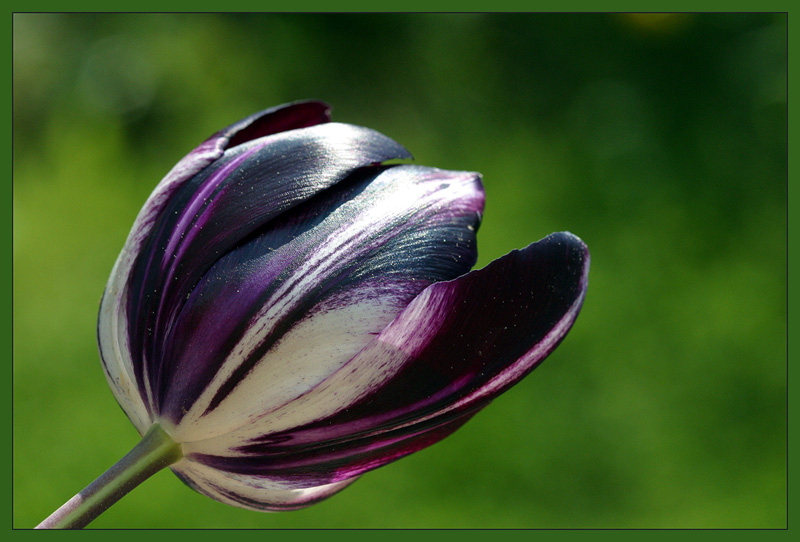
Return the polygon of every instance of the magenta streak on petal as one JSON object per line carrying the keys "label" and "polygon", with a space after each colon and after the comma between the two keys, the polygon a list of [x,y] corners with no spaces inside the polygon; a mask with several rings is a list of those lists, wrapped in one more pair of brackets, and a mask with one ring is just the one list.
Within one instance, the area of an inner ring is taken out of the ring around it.
{"label": "magenta streak on petal", "polygon": [[243,475],[260,476],[293,484],[300,488],[339,482],[356,477],[368,471],[399,459],[435,443],[450,435],[470,419],[475,412],[467,412],[451,418],[439,420],[438,424],[389,433],[371,438],[362,438],[343,442],[330,446],[316,447],[312,445],[290,445],[262,446],[260,453],[242,456],[222,456],[190,453],[186,459],[220,470]]}
{"label": "magenta streak on petal", "polygon": [[[211,174],[197,193],[193,194],[192,200],[182,212],[180,218],[171,231],[169,242],[163,254],[161,268],[163,276],[170,278],[175,276],[176,270],[182,261],[185,249],[201,230],[203,219],[200,213],[204,206],[209,206],[209,200],[212,195],[236,168],[251,155],[257,151],[259,147],[254,147],[243,152]],[[158,301],[158,305],[153,326],[157,329],[162,325],[162,319],[171,316],[164,313],[166,302],[171,299],[169,292],[173,284],[173,280],[165,280],[163,290]],[[165,269],[165,265],[169,265],[169,269]]]}
{"label": "magenta streak on petal", "polygon": [[209,203],[210,197],[219,186],[243,162],[251,155],[258,151],[260,147],[254,146],[233,159],[211,174],[204,184],[193,197],[191,203],[182,211],[180,220],[174,225],[171,238],[165,250],[164,261],[171,263],[168,271],[162,266],[162,271],[167,273],[167,276],[173,276],[176,267],[183,257],[184,249],[175,250],[179,244],[185,246],[189,245],[191,240],[195,238],[203,224],[208,221],[209,210],[213,205],[213,201]]}
{"label": "magenta streak on petal", "polygon": [[[301,462],[321,480],[330,480],[323,475],[349,464],[346,476],[395,460],[398,456],[380,448],[370,448],[374,442],[394,441],[396,437],[431,434],[428,444],[434,442],[437,429],[473,414],[536,367],[562,339],[574,321],[585,295],[590,257],[584,244],[570,233],[553,235],[520,251],[514,251],[483,269],[474,271],[455,280],[432,285],[419,296],[374,340],[384,342],[389,353],[393,343],[415,329],[423,336],[409,349],[405,341],[393,346],[409,355],[403,366],[386,379],[377,375],[373,390],[353,403],[341,404],[337,412],[300,427],[263,436],[235,450],[239,457],[202,458],[203,463],[211,462],[216,468],[295,476]],[[380,350],[368,346],[361,353],[381,355]],[[406,317],[410,313],[422,318]]]}
{"label": "magenta streak on petal", "polygon": [[[222,155],[225,138],[213,136],[193,150],[173,167],[152,193],[139,213],[113,270],[101,302],[101,307],[105,307],[107,303],[114,303],[117,307],[114,311],[106,312],[101,308],[98,321],[98,341],[103,362],[107,374],[112,374],[106,360],[106,355],[114,357],[113,342],[122,342],[117,346],[130,354],[129,334],[110,334],[106,336],[100,333],[101,320],[104,316],[117,319],[120,331],[126,329],[124,314],[128,303],[130,276],[136,259],[144,257],[142,250],[146,245],[154,227],[171,198],[184,186],[187,181]],[[139,363],[133,362],[140,370],[134,369],[134,376],[149,414],[153,412],[152,395],[146,392],[145,376],[148,362],[144,355]],[[146,255],[148,268],[157,256],[157,251],[151,249]],[[110,292],[114,292],[112,300],[108,298]],[[109,331],[117,326],[109,325]]]}
{"label": "magenta streak on petal", "polygon": [[[99,344],[107,374],[113,380],[126,373],[135,380],[146,409],[150,414],[158,409],[153,403],[151,381],[147,376],[160,361],[158,353],[153,346],[144,346],[149,341],[148,334],[156,334],[160,331],[153,326],[154,296],[158,296],[165,284],[154,284],[155,280],[143,281],[139,270],[145,269],[157,274],[164,245],[170,239],[169,231],[164,231],[165,211],[176,198],[181,198],[187,183],[223,155],[225,150],[243,143],[281,132],[328,122],[330,106],[321,102],[305,101],[279,106],[254,114],[219,131],[204,141],[179,161],[157,186],[139,213],[110,277],[99,319],[106,319],[105,323],[98,322]],[[117,321],[118,326],[109,324],[112,317]],[[121,356],[123,358],[116,363],[109,360]],[[154,236],[159,238],[158,244],[151,242]],[[119,393],[115,393],[119,401],[124,402]],[[116,347],[122,351],[120,355],[115,354]],[[158,235],[153,231],[160,228],[162,232]],[[120,333],[111,332],[119,326]],[[121,310],[111,309],[112,304]]]}
{"label": "magenta streak on petal", "polygon": [[[450,207],[446,213],[441,212],[442,201],[437,199],[427,200],[431,193],[438,193],[438,184],[432,183],[425,197],[426,204],[388,221],[371,223],[361,221],[366,225],[364,229],[337,233],[323,240],[318,238],[310,239],[316,248],[296,246],[297,254],[308,254],[319,258],[306,272],[293,275],[280,288],[284,291],[271,298],[269,306],[297,307],[303,310],[289,309],[278,323],[270,322],[274,329],[223,384],[207,408],[206,414],[214,410],[297,319],[302,318],[309,302],[297,297],[297,292],[313,293],[311,283],[317,283],[315,289],[325,287],[320,291],[328,291],[332,285],[347,283],[349,270],[364,259],[381,252],[382,247],[391,241],[403,237],[407,231],[414,233],[419,224],[427,224],[432,236],[436,230],[433,226],[440,220],[445,224],[454,216],[463,216],[474,222],[478,220],[474,208],[481,205],[483,200],[483,192],[476,192],[467,202],[450,202]],[[462,264],[461,272],[466,271],[474,262],[474,256]],[[429,282],[421,281],[418,285],[419,289],[425,288]],[[465,247],[471,247],[473,242],[464,240]],[[464,234],[469,233],[468,229],[463,227]],[[438,278],[451,278],[452,275]]]}
{"label": "magenta streak on petal", "polygon": [[[205,414],[214,410],[247,374],[296,322],[305,317],[313,304],[321,302],[327,295],[314,300],[307,297],[315,291],[302,284],[314,281],[321,296],[348,282],[347,276],[341,272],[357,265],[359,261],[378,251],[390,240],[402,234],[406,229],[410,229],[408,220],[405,225],[391,229],[384,226],[358,232],[338,247],[328,247],[341,241],[335,238],[329,238],[321,242],[315,239],[311,239],[316,248],[316,252],[325,254],[307,274],[294,274],[291,282],[285,282],[283,292],[270,299],[270,306],[279,306],[284,305],[288,307],[278,320],[261,323],[262,330],[268,326],[272,329],[219,389],[207,408]],[[298,255],[311,255],[311,248],[299,245],[295,247]],[[330,271],[315,280],[312,274],[323,268]],[[417,286],[420,290],[428,285],[428,281],[420,281]],[[302,260],[292,259],[289,263],[302,265]],[[298,297],[298,290],[306,292],[304,296]]]}
{"label": "magenta streak on petal", "polygon": [[[179,277],[157,272],[152,268],[140,264],[138,299],[129,312],[141,315],[149,304],[146,297],[152,294],[163,296],[158,305],[147,311],[147,344],[141,348],[153,359],[153,367],[146,368],[153,385],[159,378],[155,375],[166,360],[159,359],[158,344],[163,344],[177,312],[183,303],[182,298],[192,290],[194,284],[217,258],[270,219],[342,180],[351,169],[388,159],[408,156],[407,152],[395,142],[376,132],[347,125],[329,125],[318,129],[314,127],[252,141],[233,150],[237,154],[256,147],[266,153],[263,161],[253,159],[241,164],[238,170],[245,177],[241,180],[250,188],[259,185],[261,189],[254,201],[249,195],[238,192],[225,181],[209,205],[216,210],[217,223],[204,222],[208,227],[197,229],[193,238],[178,245],[180,254],[165,254],[166,258],[174,257],[176,269],[186,271]],[[164,242],[175,248],[175,236],[186,232],[174,232],[175,217],[162,217],[162,229],[152,235],[151,250],[164,250],[154,245]],[[133,324],[137,342],[145,335],[144,324]],[[332,142],[342,146],[341,152],[325,153]],[[191,201],[197,196],[184,192],[177,201]],[[188,228],[186,222],[194,215],[182,215],[183,227]],[[179,279],[168,286],[164,284],[174,277]],[[198,178],[200,185],[205,185],[206,179]]]}
{"label": "magenta streak on petal", "polygon": [[[334,475],[327,479],[328,483],[341,481],[357,476],[429,446],[450,435],[470,419],[471,413],[434,427],[426,427],[402,433],[395,432],[375,438],[359,440],[355,449],[348,443],[344,444],[340,450],[333,447],[327,449],[318,455],[312,450],[307,455],[300,451],[295,455],[289,456],[283,455],[278,462],[280,472],[294,476],[303,477],[305,472],[318,472],[331,469]],[[245,469],[253,467],[249,464]]]}
{"label": "magenta streak on petal", "polygon": [[[412,307],[422,301],[430,319],[418,323],[420,332],[430,337],[423,347],[412,353],[407,369],[400,372],[358,407],[354,406],[336,416],[345,424],[335,433],[361,430],[365,427],[383,427],[390,423],[419,423],[447,412],[471,408],[474,403],[484,404],[516,383],[542,361],[560,342],[574,322],[584,298],[588,280],[589,254],[582,242],[569,234],[554,234],[522,251],[515,251],[482,269],[450,282],[434,284],[413,302]],[[332,419],[316,424],[320,433],[331,432],[336,423]],[[403,321],[401,315],[381,336]],[[431,390],[425,384],[443,379]],[[481,313],[473,312],[475,306],[481,306]],[[535,274],[523,282],[523,276]]]}
{"label": "magenta streak on petal", "polygon": [[[217,386],[216,397],[206,411],[213,410],[282,336],[321,307],[332,311],[331,300],[346,306],[360,301],[345,294],[358,291],[367,284],[374,284],[370,299],[383,299],[384,307],[395,306],[398,312],[432,281],[446,280],[464,273],[475,263],[475,236],[484,194],[475,174],[450,174],[408,166],[394,166],[385,171],[377,169],[362,179],[355,178],[286,214],[263,233],[221,259],[198,284],[178,319],[164,356],[172,361],[166,369],[171,375],[164,382],[167,393],[160,414],[178,424],[183,411],[191,407],[224,362],[241,367]],[[415,188],[421,198],[407,197],[406,210],[399,209],[396,194],[412,189],[407,183],[425,183]],[[245,332],[263,337],[243,351],[235,346]],[[449,190],[440,188],[442,178],[461,183],[460,191],[448,196]],[[385,323],[371,332],[377,335]],[[213,300],[226,299],[223,305]],[[273,315],[263,319],[267,311]]]}
{"label": "magenta streak on petal", "polygon": [[[118,270],[126,275],[126,279],[135,258],[143,256],[141,251],[160,215],[169,201],[188,180],[223,155],[223,147],[228,138],[213,136],[193,150],[176,165],[161,182],[140,211],[125,247],[120,257],[125,257],[125,270]],[[157,257],[158,251],[151,250],[147,258],[148,262],[146,268],[150,268],[154,259]],[[123,288],[118,291],[118,303],[122,304]]]}

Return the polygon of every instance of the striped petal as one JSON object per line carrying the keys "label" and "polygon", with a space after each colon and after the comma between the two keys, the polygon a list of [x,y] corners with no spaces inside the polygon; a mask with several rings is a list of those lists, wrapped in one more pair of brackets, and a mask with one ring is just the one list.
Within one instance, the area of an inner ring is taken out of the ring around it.
{"label": "striped petal", "polygon": [[100,321],[101,350],[104,338],[115,340],[117,344],[109,353],[128,361],[132,367],[126,376],[146,395],[145,408],[151,415],[155,410],[153,392],[163,360],[159,351],[189,293],[214,262],[248,235],[272,219],[346,177],[354,169],[384,160],[409,156],[401,146],[377,132],[359,127],[331,123],[280,133],[244,143],[226,150],[220,158],[173,191],[145,238],[125,280],[122,272],[113,274],[119,282],[112,285],[119,303],[119,309],[101,310],[101,321],[105,316],[121,318],[121,308],[126,311],[124,323],[115,330]]}
{"label": "striped petal", "polygon": [[576,319],[587,288],[589,255],[580,238],[561,232],[456,279],[430,285],[388,326],[344,366],[307,393],[270,414],[269,418],[219,437],[183,445],[189,459],[222,471],[261,477],[307,487],[344,481],[443,439],[493,399],[528,374],[559,344]]}
{"label": "striped petal", "polygon": [[102,363],[107,380],[118,401],[140,432],[146,431],[151,421],[147,406],[142,399],[134,374],[127,330],[128,318],[124,311],[131,269],[139,256],[157,221],[163,218],[165,208],[179,190],[197,174],[223,156],[227,149],[254,139],[281,132],[328,122],[330,109],[328,105],[321,102],[305,101],[274,107],[252,115],[216,133],[179,161],[155,189],[146,202],[137,217],[126,242],[114,266],[104,293],[98,319],[98,340]]}
{"label": "striped petal", "polygon": [[221,471],[192,461],[183,461],[172,467],[173,472],[186,484],[200,493],[222,502],[239,507],[257,511],[288,511],[307,507],[333,495],[353,483],[357,477],[335,483],[307,488],[298,488],[291,485],[260,476],[255,476]]}
{"label": "striped petal", "polygon": [[405,150],[389,138],[366,128],[331,123],[268,136],[230,149],[214,164],[194,177],[172,197],[131,272],[127,310],[134,374],[141,390],[147,390],[151,412],[157,411],[156,396],[162,366],[169,361],[162,356],[160,350],[168,341],[167,336],[191,291],[215,262],[249,235],[283,213],[339,182],[355,169],[393,158],[409,157]]}
{"label": "striped petal", "polygon": [[183,442],[208,438],[269,417],[269,413],[296,399],[338,370],[381,331],[428,285],[465,274],[476,261],[475,237],[484,203],[479,175],[406,165],[365,170],[271,223],[267,229],[225,256],[207,273],[190,296],[167,341],[158,387],[160,420],[172,435]]}

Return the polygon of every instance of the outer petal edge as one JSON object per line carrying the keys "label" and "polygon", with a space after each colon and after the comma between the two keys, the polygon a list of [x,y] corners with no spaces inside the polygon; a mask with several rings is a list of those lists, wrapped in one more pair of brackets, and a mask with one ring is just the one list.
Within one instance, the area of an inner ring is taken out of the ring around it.
{"label": "outer petal edge", "polygon": [[[503,257],[483,269],[428,287],[374,340],[346,366],[309,393],[286,406],[287,413],[304,409],[320,400],[333,408],[329,414],[300,427],[277,412],[272,431],[259,436],[244,432],[184,445],[190,459],[223,470],[295,480],[301,477],[306,485],[329,483],[355,476],[397,459],[446,436],[445,426],[456,427],[535,368],[559,343],[574,322],[584,298],[588,281],[589,253],[582,241],[571,234],[559,233]],[[518,282],[508,281],[524,270],[535,275]],[[488,327],[486,318],[501,318]],[[512,296],[503,300],[502,291]]]}

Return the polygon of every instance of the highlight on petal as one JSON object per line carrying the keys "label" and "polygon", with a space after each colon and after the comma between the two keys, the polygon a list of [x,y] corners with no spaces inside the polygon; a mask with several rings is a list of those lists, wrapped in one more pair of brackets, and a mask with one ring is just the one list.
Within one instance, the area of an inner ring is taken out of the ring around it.
{"label": "highlight on petal", "polygon": [[307,488],[297,487],[293,484],[276,482],[264,477],[221,471],[195,462],[183,461],[172,467],[173,472],[186,484],[200,493],[222,502],[235,506],[256,511],[289,511],[306,507],[325,499],[340,491],[356,481],[358,477],[329,484]]}
{"label": "highlight on petal", "polygon": [[559,233],[507,255],[484,267],[451,281],[432,284],[355,357],[312,390],[261,419],[219,437],[183,444],[188,459],[223,471],[301,483],[311,487],[346,480],[436,442],[453,431],[493,399],[528,374],[556,347],[574,322],[583,301],[588,281],[589,255],[582,241],[569,233]]}
{"label": "highlight on petal", "polygon": [[175,194],[178,189],[208,166],[223,156],[226,149],[254,139],[282,132],[316,125],[328,122],[330,118],[330,107],[322,102],[306,101],[274,107],[255,114],[233,124],[213,135],[177,163],[159,184],[150,196],[137,217],[120,259],[112,276],[127,276],[127,270],[132,262],[132,256],[142,249],[141,244],[149,234],[156,220],[163,212],[165,206]]}
{"label": "highlight on petal", "polygon": [[160,364],[156,350],[164,342],[164,332],[170,329],[188,294],[213,263],[247,236],[270,220],[347,177],[353,170],[390,159],[411,157],[402,146],[375,131],[355,126],[329,123],[279,133],[248,142],[228,150],[210,166],[173,189],[144,238],[139,238],[145,229],[131,235],[139,249],[134,261],[128,242],[119,258],[106,289],[98,329],[101,352],[111,386],[121,395],[128,395],[133,382],[147,396],[142,404],[130,405],[132,418],[151,420],[155,407],[152,389]]}
{"label": "highlight on petal", "polygon": [[[206,438],[242,424],[243,420],[261,416],[302,394],[343,365],[378,334],[422,289],[435,282],[452,279],[469,271],[477,257],[475,237],[480,221],[484,197],[479,175],[412,166],[396,166],[365,171],[276,221],[264,232],[226,255],[208,272],[189,297],[161,356],[172,361],[162,371],[159,388],[165,395],[158,402],[163,423],[176,425],[172,433],[183,440]],[[221,308],[218,299],[227,300]]]}
{"label": "highlight on petal", "polygon": [[131,327],[131,345],[144,348],[142,356],[153,355],[152,348],[164,339],[162,334],[147,335],[146,329],[161,331],[169,328],[186,297],[213,263],[253,232],[281,214],[346,178],[355,169],[390,159],[408,157],[406,150],[383,135],[367,129],[332,123],[270,136],[233,149],[211,167],[196,176],[172,197],[131,271],[129,313],[139,316]]}

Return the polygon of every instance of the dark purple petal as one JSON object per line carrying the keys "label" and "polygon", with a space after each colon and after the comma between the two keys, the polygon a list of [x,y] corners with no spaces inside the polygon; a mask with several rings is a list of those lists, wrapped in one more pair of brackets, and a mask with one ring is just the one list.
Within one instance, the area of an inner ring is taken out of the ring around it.
{"label": "dark purple petal", "polygon": [[[305,101],[274,107],[250,116],[214,134],[177,163],[154,190],[139,213],[111,274],[102,299],[98,320],[98,340],[102,362],[109,384],[120,404],[137,427],[144,433],[148,427],[149,409],[146,388],[139,372],[138,378],[134,375],[130,336],[127,332],[126,296],[128,296],[131,270],[137,260],[141,261],[141,253],[145,244],[151,237],[154,226],[160,221],[164,222],[164,210],[178,191],[184,189],[187,182],[208,166],[223,156],[226,149],[263,136],[329,122],[329,106],[321,102]],[[133,315],[133,322],[138,321],[138,315]]]}
{"label": "dark purple petal", "polygon": [[317,101],[300,101],[270,108],[249,116],[215,133],[180,161],[175,169],[182,171],[181,176],[185,181],[222,156],[225,150],[256,139],[286,131],[308,127],[330,122],[330,105]]}
{"label": "dark purple petal", "polygon": [[362,473],[379,467],[432,445],[450,435],[470,419],[474,412],[455,415],[437,420],[437,424],[427,424],[423,427],[404,426],[378,438],[363,438],[351,441],[345,440],[334,443],[329,441],[299,446],[275,444],[253,445],[246,448],[244,455],[224,456],[193,453],[189,456],[191,464],[201,465],[216,472],[280,482],[297,489],[311,488],[347,482],[356,478]]}
{"label": "dark purple petal", "polygon": [[[130,274],[128,303],[129,339],[136,380],[144,391],[159,387],[160,366],[166,361],[158,355],[182,306],[199,280],[217,260],[252,233],[283,213],[339,182],[357,168],[391,159],[409,157],[407,151],[389,138],[369,129],[347,125],[331,123],[285,132],[244,143],[227,150],[221,159],[195,176],[174,193],[156,222]],[[151,395],[149,408],[155,408]]]}
{"label": "dark purple petal", "polygon": [[223,156],[226,150],[252,140],[286,131],[308,127],[329,122],[330,118],[330,107],[325,103],[314,101],[307,101],[277,106],[249,116],[217,132],[184,157],[159,184],[143,208],[139,218],[131,233],[140,239],[144,239],[142,229],[149,230],[161,214],[165,205],[184,184],[208,166]]}
{"label": "dark purple petal", "polygon": [[[194,408],[191,418],[219,432],[227,427],[217,412],[208,420],[199,420],[221,405],[237,421],[246,413],[262,416],[268,410],[292,400],[347,362],[430,284],[451,279],[467,272],[476,261],[476,236],[485,197],[477,173],[453,172],[408,165],[365,170],[271,222],[268,228],[226,255],[209,270],[189,297],[161,355],[171,361],[163,366],[158,392],[160,416],[182,426],[176,431],[190,431],[195,438],[201,430],[181,418]],[[235,387],[242,400],[224,404]],[[206,394],[201,407],[194,406],[201,394]]]}
{"label": "dark purple petal", "polygon": [[[225,454],[203,453],[203,448],[212,449],[213,441],[187,448],[191,460],[231,472],[302,481],[310,485],[344,480],[396,459],[443,438],[491,400],[527,375],[560,343],[578,315],[588,284],[589,253],[581,240],[569,233],[558,233],[452,281],[433,284],[425,290],[353,360],[306,397],[286,406],[287,410],[306,408],[313,412],[315,401],[337,410],[299,427],[288,425],[285,430],[261,435]],[[342,401],[337,405],[331,398],[337,393],[347,396],[348,388],[368,382],[353,402]]]}
{"label": "dark purple petal", "polygon": [[317,101],[302,101],[271,108],[250,116],[217,133],[215,137],[226,140],[222,148],[225,149],[266,136],[291,130],[313,126],[325,123],[330,121],[330,105]]}

